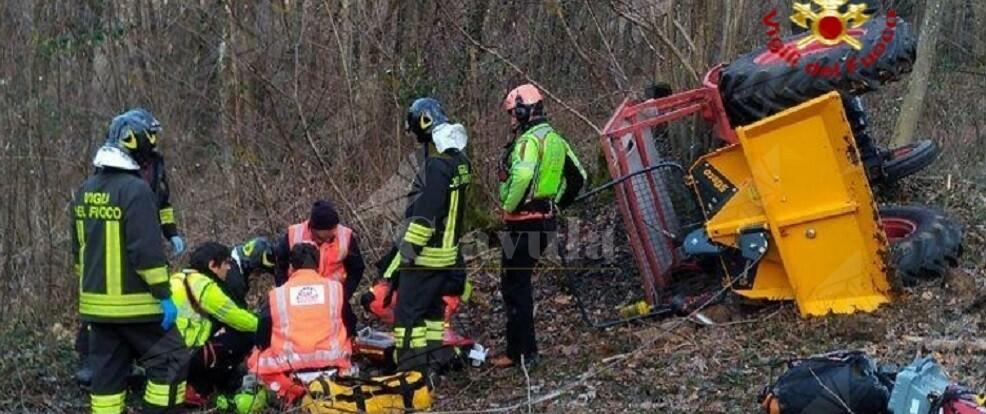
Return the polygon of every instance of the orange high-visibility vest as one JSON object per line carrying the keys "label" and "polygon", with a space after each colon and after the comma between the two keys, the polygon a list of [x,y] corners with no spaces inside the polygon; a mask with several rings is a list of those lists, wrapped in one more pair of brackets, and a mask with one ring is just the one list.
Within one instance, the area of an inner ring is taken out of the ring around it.
{"label": "orange high-visibility vest", "polygon": [[272,290],[269,295],[271,315],[271,342],[268,348],[252,355],[249,362],[250,369],[260,374],[268,374],[306,369],[319,369],[330,367],[346,370],[350,368],[351,345],[342,319],[343,287],[338,281],[327,279],[310,269],[301,269],[293,273],[285,284]]}
{"label": "orange high-visibility vest", "polygon": [[[337,227],[336,239],[330,243],[324,243],[318,245],[320,252],[320,262],[318,273],[324,277],[343,283],[347,277],[343,264],[343,260],[348,256],[350,243],[353,233],[351,229],[340,224]],[[289,249],[293,248],[295,244],[305,241],[314,243],[307,219],[306,221],[293,225],[288,228],[288,239]],[[289,273],[294,270],[289,270]]]}

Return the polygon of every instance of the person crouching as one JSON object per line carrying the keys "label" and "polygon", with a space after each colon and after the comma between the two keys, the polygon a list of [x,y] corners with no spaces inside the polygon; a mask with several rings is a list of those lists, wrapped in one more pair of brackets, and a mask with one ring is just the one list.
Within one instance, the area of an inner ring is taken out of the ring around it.
{"label": "person crouching", "polygon": [[295,245],[290,252],[290,263],[293,270],[285,284],[271,290],[268,296],[268,305],[262,309],[257,335],[257,349],[248,361],[250,372],[257,374],[258,378],[284,402],[289,404],[305,393],[305,386],[296,378],[299,373],[325,371],[334,368],[345,374],[350,368],[351,346],[342,316],[344,298],[343,287],[340,282],[321,277],[317,271],[320,261],[318,248],[313,243],[303,242]]}
{"label": "person crouching", "polygon": [[170,282],[172,297],[179,311],[176,321],[176,326],[187,346],[192,352],[187,381],[186,402],[190,405],[204,405],[209,395],[217,391],[225,393],[235,391],[240,384],[241,376],[236,367],[245,359],[253,345],[253,339],[258,323],[257,316],[245,307],[240,305],[225,293],[227,276],[231,267],[231,249],[217,242],[207,242],[193,249],[188,268],[171,276]]}

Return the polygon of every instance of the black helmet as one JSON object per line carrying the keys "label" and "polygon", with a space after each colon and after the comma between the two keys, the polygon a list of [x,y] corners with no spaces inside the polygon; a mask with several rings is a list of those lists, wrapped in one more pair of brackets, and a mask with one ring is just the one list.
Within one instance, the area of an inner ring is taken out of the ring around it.
{"label": "black helmet", "polygon": [[[130,110],[124,114],[130,114],[137,117],[145,122],[148,126],[150,132],[154,134],[159,134],[163,129],[161,124],[150,112],[143,108],[138,107]],[[157,145],[154,142],[153,145]]]}
{"label": "black helmet", "polygon": [[147,111],[141,108],[136,108],[123,113],[113,118],[111,122],[103,145],[97,152],[93,162],[96,167],[110,167],[129,170],[139,170],[141,163],[149,159],[155,151],[157,142],[157,135],[161,128],[161,124]]}
{"label": "black helmet", "polygon": [[258,270],[266,272],[270,272],[274,269],[273,251],[272,247],[268,240],[264,237],[256,237],[234,248],[245,274],[253,270]]}
{"label": "black helmet", "polygon": [[405,126],[406,130],[414,133],[417,138],[418,142],[426,143],[431,141],[431,133],[435,126],[448,123],[448,119],[443,110],[440,103],[436,99],[429,97],[423,97],[415,100],[410,106],[407,113]]}

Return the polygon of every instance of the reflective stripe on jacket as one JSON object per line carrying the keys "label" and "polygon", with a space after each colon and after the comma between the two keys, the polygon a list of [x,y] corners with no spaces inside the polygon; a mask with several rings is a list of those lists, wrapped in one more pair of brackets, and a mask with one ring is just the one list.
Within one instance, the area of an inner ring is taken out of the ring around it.
{"label": "reflective stripe on jacket", "polygon": [[72,216],[71,239],[76,274],[79,279],[79,309],[83,320],[93,322],[150,322],[160,320],[161,308],[159,301],[170,296],[166,258],[161,241],[162,236],[155,196],[149,187],[136,174],[113,169],[103,169],[88,178],[74,196],[71,210]]}
{"label": "reflective stripe on jacket", "polygon": [[427,147],[426,156],[412,186],[414,190],[408,197],[413,197],[413,203],[409,206],[405,217],[408,221],[408,226],[399,244],[399,253],[387,267],[395,270],[403,258],[413,258],[413,264],[420,267],[443,268],[456,266],[461,260],[458,248],[466,207],[466,192],[471,180],[471,167],[466,155],[455,149],[449,149],[442,153],[437,153],[433,143]]}
{"label": "reflective stripe on jacket", "polygon": [[[340,224],[337,228],[335,241],[318,245],[320,253],[320,262],[318,273],[324,277],[343,283],[347,276],[343,263],[344,259],[348,256],[350,243],[352,238],[353,231],[349,228]],[[307,241],[314,243],[311,232],[307,221],[289,226],[287,233],[289,249],[299,242]],[[289,274],[293,271],[289,270]]]}
{"label": "reflective stripe on jacket", "polygon": [[270,346],[262,351],[254,352],[249,361],[250,370],[261,374],[268,374],[306,369],[318,369],[333,367],[345,370],[350,367],[351,346],[342,317],[343,287],[339,282],[325,278],[311,269],[301,269],[293,273],[285,284],[271,291],[268,297],[271,315],[271,333]]}

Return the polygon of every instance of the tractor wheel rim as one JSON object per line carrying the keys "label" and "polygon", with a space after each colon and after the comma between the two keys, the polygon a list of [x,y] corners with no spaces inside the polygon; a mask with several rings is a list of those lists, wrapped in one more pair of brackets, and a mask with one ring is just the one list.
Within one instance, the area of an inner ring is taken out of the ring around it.
{"label": "tractor wheel rim", "polygon": [[892,150],[892,158],[895,159],[901,158],[911,153],[914,149],[914,145],[909,145]]}
{"label": "tractor wheel rim", "polygon": [[885,217],[880,219],[881,224],[887,237],[890,242],[895,242],[906,238],[912,234],[917,230],[917,223],[911,220],[897,217]]}

